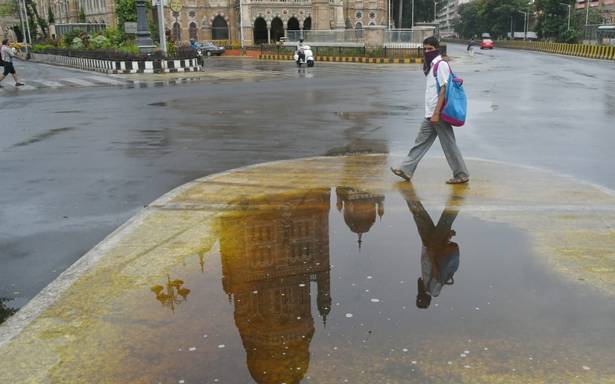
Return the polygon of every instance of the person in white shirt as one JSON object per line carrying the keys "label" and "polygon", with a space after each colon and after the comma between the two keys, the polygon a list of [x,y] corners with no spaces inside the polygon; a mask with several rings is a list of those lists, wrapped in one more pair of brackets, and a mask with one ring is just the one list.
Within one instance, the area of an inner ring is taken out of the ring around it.
{"label": "person in white shirt", "polygon": [[[15,86],[22,86],[23,84],[18,81],[12,60],[15,55],[12,49],[8,43],[8,39],[4,39],[2,42],[2,46],[0,49],[0,56],[3,62],[4,69],[3,74],[0,78],[0,83],[10,72],[15,81]],[[0,84],[0,89],[2,86]]]}
{"label": "person in white shirt", "polygon": [[[456,142],[452,126],[448,123],[440,120],[440,113],[444,105],[447,83],[450,73],[450,68],[447,62],[443,60],[440,54],[438,41],[434,36],[426,38],[423,42],[424,54],[423,68],[426,79],[425,106],[425,118],[422,123],[413,147],[398,168],[390,168],[394,174],[410,182],[419,162],[427,152],[438,136],[448,163],[453,173],[453,177],[446,182],[450,184],[460,184],[469,182],[469,173]],[[437,63],[437,77],[434,73],[434,68]],[[440,91],[438,94],[436,80],[440,86]]]}
{"label": "person in white shirt", "polygon": [[297,52],[299,60],[300,61],[305,62],[304,42],[304,41],[302,38],[299,41],[297,48]]}

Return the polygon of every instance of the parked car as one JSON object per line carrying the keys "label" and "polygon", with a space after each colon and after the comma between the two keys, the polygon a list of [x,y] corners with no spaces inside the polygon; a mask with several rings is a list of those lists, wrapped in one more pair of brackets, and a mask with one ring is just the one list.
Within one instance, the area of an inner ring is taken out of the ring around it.
{"label": "parked car", "polygon": [[490,39],[483,39],[480,44],[480,49],[493,49],[495,45],[495,43]]}
{"label": "parked car", "polygon": [[214,55],[218,56],[222,55],[225,51],[225,48],[221,46],[217,46],[211,42],[203,42],[205,43],[200,43],[199,46],[203,51],[206,56],[210,56]]}

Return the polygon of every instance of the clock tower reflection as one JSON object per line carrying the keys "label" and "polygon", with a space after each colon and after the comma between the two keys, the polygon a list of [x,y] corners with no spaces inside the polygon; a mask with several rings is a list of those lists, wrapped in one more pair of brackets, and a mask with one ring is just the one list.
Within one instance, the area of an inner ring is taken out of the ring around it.
{"label": "clock tower reflection", "polygon": [[316,286],[316,306],[324,324],[331,308],[329,246],[329,224],[330,192],[329,188],[272,195],[240,202],[237,210],[224,216],[220,222],[220,250],[222,259],[223,287],[234,306],[234,318],[247,355],[247,365],[251,375],[257,383],[299,383],[308,371],[310,357],[309,346],[315,330],[311,307],[312,288]]}

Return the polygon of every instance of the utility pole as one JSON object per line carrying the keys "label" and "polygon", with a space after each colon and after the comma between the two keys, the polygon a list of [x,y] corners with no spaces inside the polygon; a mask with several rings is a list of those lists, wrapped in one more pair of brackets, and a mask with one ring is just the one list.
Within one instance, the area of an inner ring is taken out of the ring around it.
{"label": "utility pole", "polygon": [[510,40],[514,40],[514,36],[513,23],[513,17],[511,14],[510,19]]}
{"label": "utility pole", "polygon": [[564,3],[560,3],[560,5],[563,5],[568,7],[568,16],[567,31],[571,30],[570,29],[571,17],[571,5],[569,4]]}
{"label": "utility pole", "polygon": [[167,56],[166,33],[164,15],[164,0],[158,0],[158,15],[159,37],[159,41],[160,47],[163,57]]}
{"label": "utility pole", "polygon": [[32,44],[29,22],[25,0],[20,0],[20,9],[23,3],[23,9],[25,24],[25,30],[23,31],[24,39],[26,43],[25,48],[26,46],[26,59],[30,59],[30,49],[28,45],[28,44]]}
{"label": "utility pole", "polygon": [[[585,0],[586,2],[586,13],[585,26],[587,27],[589,18],[589,14],[590,0]],[[587,30],[587,28],[585,29]]]}
{"label": "utility pole", "polygon": [[411,24],[411,29],[415,28],[414,27],[414,16],[415,8],[414,6],[415,2],[416,1],[412,0],[412,7]]}
{"label": "utility pole", "polygon": [[516,11],[523,14],[524,16],[524,41],[527,40],[527,24],[528,12],[520,11]]}
{"label": "utility pole", "polygon": [[403,0],[399,0],[399,9],[398,20],[398,24],[397,28],[401,29],[402,28],[402,24],[403,6]]}
{"label": "utility pole", "polygon": [[241,47],[242,53],[243,55],[244,45],[243,19],[243,15],[242,4],[243,6],[242,0],[239,0],[239,7],[240,27],[240,33]]}

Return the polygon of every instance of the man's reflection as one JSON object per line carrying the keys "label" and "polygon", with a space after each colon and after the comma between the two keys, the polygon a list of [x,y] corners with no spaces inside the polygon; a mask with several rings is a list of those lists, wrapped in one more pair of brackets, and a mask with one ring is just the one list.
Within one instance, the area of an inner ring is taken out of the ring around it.
{"label": "man's reflection", "polygon": [[328,216],[330,205],[330,189],[321,189],[299,193],[280,194],[243,202],[240,210],[226,215],[220,220],[220,247],[223,275],[223,288],[234,303],[234,318],[247,355],[247,365],[251,375],[257,383],[297,383],[302,380],[308,369],[310,357],[309,346],[315,330],[311,309],[311,283],[317,283],[317,306],[324,323],[331,308]]}
{"label": "man's reflection", "polygon": [[460,261],[460,253],[458,244],[452,241],[456,233],[451,227],[459,212],[463,199],[464,186],[459,187],[455,190],[452,190],[445,207],[438,221],[435,225],[415,193],[412,185],[403,184],[399,185],[399,189],[407,204],[412,214],[422,241],[421,258],[421,275],[417,283],[417,291],[416,304],[418,308],[428,308],[431,302],[431,297],[438,297],[444,285],[454,285],[454,274],[458,269]]}

